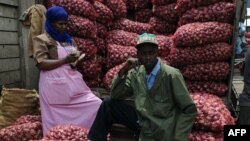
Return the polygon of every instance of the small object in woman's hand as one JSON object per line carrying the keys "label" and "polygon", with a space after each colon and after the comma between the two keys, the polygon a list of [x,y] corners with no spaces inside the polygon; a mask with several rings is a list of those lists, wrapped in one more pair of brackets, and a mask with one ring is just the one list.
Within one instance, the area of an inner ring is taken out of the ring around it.
{"label": "small object in woman's hand", "polygon": [[[68,54],[78,54],[79,50],[78,52],[77,47],[71,46],[68,46],[64,47],[64,48]],[[80,54],[79,53],[79,55],[80,55]]]}
{"label": "small object in woman's hand", "polygon": [[78,57],[80,56],[80,51],[75,51],[71,53],[70,54],[70,55]]}
{"label": "small object in woman's hand", "polygon": [[79,61],[81,61],[85,56],[84,52],[83,54],[80,55],[76,61],[70,64],[71,68],[76,68],[77,65]]}
{"label": "small object in woman's hand", "polygon": [[78,59],[78,61],[80,61],[84,58],[86,54],[83,53],[83,55],[82,53]]}

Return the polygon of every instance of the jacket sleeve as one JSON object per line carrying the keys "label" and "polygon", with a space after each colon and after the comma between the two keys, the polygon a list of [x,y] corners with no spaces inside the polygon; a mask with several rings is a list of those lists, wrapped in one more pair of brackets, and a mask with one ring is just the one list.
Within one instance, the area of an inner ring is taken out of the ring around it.
{"label": "jacket sleeve", "polygon": [[193,101],[190,96],[185,84],[183,77],[179,71],[176,73],[177,74],[173,76],[172,81],[173,94],[175,102],[177,105],[180,111],[180,113],[176,120],[176,127],[174,133],[174,141],[187,141],[193,125],[194,123],[197,112],[196,107]]}
{"label": "jacket sleeve", "polygon": [[34,37],[33,39],[34,47],[33,52],[33,56],[38,64],[39,63],[40,63],[45,60],[48,59],[48,50],[47,46],[44,41],[40,38],[38,37]]}
{"label": "jacket sleeve", "polygon": [[133,94],[131,84],[131,73],[128,73],[128,75],[122,77],[118,76],[118,75],[117,73],[113,80],[111,90],[111,98],[116,99],[125,99],[132,96]]}
{"label": "jacket sleeve", "polygon": [[34,37],[43,33],[43,29],[42,25],[43,27],[43,23],[42,19],[43,20],[42,18],[36,10],[37,9],[32,9],[31,13],[32,12],[30,21],[31,21],[30,33],[32,37]]}

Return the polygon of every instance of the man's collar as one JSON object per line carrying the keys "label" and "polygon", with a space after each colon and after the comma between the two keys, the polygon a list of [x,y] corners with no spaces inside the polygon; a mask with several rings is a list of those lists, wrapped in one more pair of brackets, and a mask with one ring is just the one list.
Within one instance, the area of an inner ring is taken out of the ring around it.
{"label": "man's collar", "polygon": [[160,59],[156,59],[158,60],[151,73],[150,74],[154,75],[155,77],[160,69]]}

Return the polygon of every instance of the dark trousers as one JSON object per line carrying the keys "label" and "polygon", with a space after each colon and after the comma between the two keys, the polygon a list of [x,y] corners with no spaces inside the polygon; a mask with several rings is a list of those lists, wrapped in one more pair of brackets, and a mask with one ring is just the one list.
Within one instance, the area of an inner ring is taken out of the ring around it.
{"label": "dark trousers", "polygon": [[250,125],[250,106],[240,106],[240,110],[237,122],[238,125]]}
{"label": "dark trousers", "polygon": [[139,136],[140,128],[139,124],[137,123],[138,119],[135,109],[133,107],[126,103],[122,100],[116,100],[109,98],[105,98],[107,99],[104,99],[99,109],[95,120],[89,132],[88,137],[91,141],[106,141],[107,139],[107,134],[108,134],[113,123],[116,123],[121,124],[126,126],[130,129],[135,133],[135,135]]}

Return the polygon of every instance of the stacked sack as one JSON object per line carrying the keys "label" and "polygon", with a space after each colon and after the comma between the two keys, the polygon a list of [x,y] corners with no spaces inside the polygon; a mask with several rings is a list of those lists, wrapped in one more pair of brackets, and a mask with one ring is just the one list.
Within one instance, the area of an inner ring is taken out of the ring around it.
{"label": "stacked sack", "polygon": [[164,60],[166,59],[170,51],[174,46],[172,35],[176,31],[179,16],[177,16],[175,8],[176,0],[170,0],[166,2],[160,2],[153,0],[126,0],[128,1],[120,0],[46,0],[45,4],[47,8],[53,5],[63,6],[69,14],[68,30],[70,35],[74,36],[74,39],[80,51],[86,54],[85,60],[83,62],[78,68],[83,75],[84,79],[90,87],[104,87],[109,88],[108,84],[101,82],[107,80],[109,72],[113,68],[118,66],[126,61],[130,57],[136,57],[136,50],[134,47],[136,44],[136,39],[138,35],[145,32],[149,32],[157,34],[157,39],[159,43],[160,57]]}
{"label": "stacked sack", "polygon": [[172,49],[170,54],[168,60],[172,66],[179,68],[182,72],[186,81],[188,88],[191,92],[206,92],[221,96],[225,95],[228,90],[226,81],[228,77],[229,71],[229,61],[232,55],[232,46],[230,43],[233,33],[233,18],[235,10],[235,4],[226,0],[223,1],[219,0],[213,0],[201,1],[197,2],[194,0],[177,0],[176,8],[177,12],[180,17],[178,22],[179,26],[174,35],[174,40],[176,48]]}
{"label": "stacked sack", "polygon": [[179,17],[177,14],[177,12],[175,9],[176,4],[176,0],[164,0],[166,1],[160,0],[151,0],[153,5],[152,11],[153,13],[153,17],[150,18],[150,24],[154,26],[153,27],[157,33],[162,34],[171,34],[175,32],[177,28],[177,24]]}
{"label": "stacked sack", "polygon": [[[204,0],[200,1],[194,0],[97,0],[47,0],[48,5],[56,4],[65,8],[70,15],[69,28],[70,35],[73,35],[79,49],[86,54],[85,60],[79,69],[90,87],[103,87],[110,89],[111,83],[114,76],[122,67],[125,61],[130,57],[136,57],[136,51],[135,47],[137,36],[145,32],[155,33],[159,44],[159,55],[165,63],[180,69],[185,79],[188,89],[192,93],[192,96],[198,109],[198,115],[196,121],[195,127],[189,139],[195,141],[206,137],[220,140],[222,132],[221,127],[226,124],[235,124],[225,105],[220,97],[224,96],[228,91],[227,79],[230,72],[229,62],[231,58],[233,50],[231,43],[233,32],[233,22],[235,9],[235,5],[232,0]],[[203,98],[208,98],[220,105],[219,108],[224,111],[224,115],[219,115],[215,112],[216,117],[220,117],[223,122],[218,123],[219,130],[204,130],[207,126],[214,123],[217,119],[209,120],[203,125],[200,119],[203,115],[214,114],[209,111],[215,110],[216,105],[206,104]],[[208,107],[202,110],[202,104]]]}
{"label": "stacked sack", "polygon": [[[65,8],[65,10],[69,13],[68,30],[69,34],[73,37],[79,50],[82,53],[86,54],[83,63],[78,66],[79,71],[83,74],[83,78],[88,85],[92,87],[97,86],[100,80],[101,75],[102,71],[102,56],[97,53],[101,52],[99,50],[100,44],[104,44],[102,38],[105,36],[106,30],[105,24],[112,22],[113,18],[113,14],[106,6],[99,2],[94,0],[49,0],[45,2],[47,8],[53,5],[61,6]],[[104,48],[105,51],[105,47]]]}
{"label": "stacked sack", "polygon": [[198,112],[193,130],[189,139],[190,141],[207,140],[211,139],[214,140],[223,140],[223,125],[230,124],[235,124],[233,119],[229,111],[224,103],[221,99],[228,91],[227,80],[229,76],[230,70],[229,60],[231,59],[233,48],[230,43],[233,33],[233,23],[235,8],[235,4],[230,0],[208,0],[204,1],[188,0],[177,0],[175,8],[179,17],[178,26],[173,38],[176,47],[172,49],[169,55],[168,60],[171,65],[181,70],[185,80],[188,90],[192,93],[191,95],[196,105]]}
{"label": "stacked sack", "polygon": [[197,114],[193,128],[194,127],[190,135],[189,136],[189,141],[224,141],[223,136],[224,125],[231,125],[235,124],[235,120],[231,115],[231,114],[225,105],[221,98],[213,94],[203,93],[192,93],[191,96],[197,108]]}

